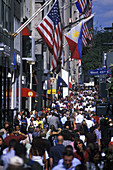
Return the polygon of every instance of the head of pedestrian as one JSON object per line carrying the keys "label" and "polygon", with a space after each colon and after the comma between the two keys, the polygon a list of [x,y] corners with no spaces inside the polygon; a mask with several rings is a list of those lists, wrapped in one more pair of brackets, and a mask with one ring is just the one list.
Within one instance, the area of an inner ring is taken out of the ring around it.
{"label": "head of pedestrian", "polygon": [[56,116],[55,112],[52,112],[52,116]]}
{"label": "head of pedestrian", "polygon": [[36,132],[40,132],[41,128],[40,130],[40,126],[37,126],[36,128]]}
{"label": "head of pedestrian", "polygon": [[38,115],[36,118],[37,121],[40,121],[40,117]]}
{"label": "head of pedestrian", "polygon": [[20,126],[18,125],[15,126],[15,131],[20,131]]}
{"label": "head of pedestrian", "polygon": [[64,162],[63,163],[65,168],[68,169],[72,167],[72,162],[74,155],[73,156],[73,151],[68,149],[65,149],[63,155],[63,160]]}
{"label": "head of pedestrian", "polygon": [[69,150],[73,151],[73,147],[71,145],[67,145],[65,148],[65,150]]}
{"label": "head of pedestrian", "polygon": [[35,121],[34,120],[34,116],[31,116],[31,122]]}
{"label": "head of pedestrian", "polygon": [[7,120],[4,124],[4,127],[6,130],[8,126],[9,128],[9,122]]}
{"label": "head of pedestrian", "polygon": [[55,128],[56,127],[52,124],[50,127],[51,130],[54,130]]}
{"label": "head of pedestrian", "polygon": [[19,112],[18,115],[22,116],[22,112]]}
{"label": "head of pedestrian", "polygon": [[38,124],[38,125],[41,130],[43,127],[41,123]]}
{"label": "head of pedestrian", "polygon": [[59,134],[57,138],[57,142],[58,144],[62,144],[63,142],[63,136]]}

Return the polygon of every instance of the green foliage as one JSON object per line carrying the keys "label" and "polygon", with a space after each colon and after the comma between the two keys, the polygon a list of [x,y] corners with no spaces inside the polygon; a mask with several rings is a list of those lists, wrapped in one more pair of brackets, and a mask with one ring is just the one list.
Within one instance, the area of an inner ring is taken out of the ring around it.
{"label": "green foliage", "polygon": [[107,90],[109,90],[109,97],[113,97],[113,64],[110,65],[111,75],[111,84],[110,82],[107,86]]}
{"label": "green foliage", "polygon": [[88,46],[89,47],[83,47],[82,58],[82,68],[85,75],[88,75],[88,70],[95,69],[101,67],[102,67],[103,53],[104,52],[110,51],[108,50],[112,48],[111,46],[104,45],[104,43],[111,43],[112,41],[112,32],[106,31],[102,31],[104,30],[100,31],[96,30],[94,32],[94,36],[92,41],[91,42]]}

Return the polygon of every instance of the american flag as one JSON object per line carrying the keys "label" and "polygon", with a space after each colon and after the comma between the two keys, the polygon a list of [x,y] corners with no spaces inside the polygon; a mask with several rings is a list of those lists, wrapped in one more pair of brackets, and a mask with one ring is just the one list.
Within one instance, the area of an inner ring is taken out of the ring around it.
{"label": "american flag", "polygon": [[49,48],[50,52],[52,52],[53,56],[52,63],[52,69],[55,69],[57,66],[57,62],[60,57],[61,59],[62,49],[62,27],[60,13],[59,8],[59,4],[58,0],[56,0],[48,14],[46,15],[37,28],[38,31],[42,37]]}
{"label": "american flag", "polygon": [[78,9],[80,13],[83,13],[84,12],[87,5],[87,0],[79,0],[75,2]]}
{"label": "american flag", "polygon": [[[87,46],[88,42],[89,39],[91,41],[93,37],[93,25],[92,25],[89,27],[87,23],[84,23],[83,28],[82,41],[84,46]],[[87,21],[87,22],[91,22],[92,23],[91,21]],[[93,19],[94,18],[90,19],[93,20]]]}
{"label": "american flag", "polygon": [[[84,46],[87,46],[88,42],[86,41],[89,40],[91,41],[93,36],[93,30],[92,32],[93,28],[93,17],[92,19],[85,23],[84,22],[83,28],[82,41]],[[87,17],[86,18],[91,16],[92,8],[92,0],[89,0],[89,1],[86,12],[85,13],[84,15],[83,13],[83,17]]]}
{"label": "american flag", "polygon": [[88,4],[87,5],[83,15],[81,16],[85,17],[89,17],[91,15],[92,11],[92,0],[89,0]]}

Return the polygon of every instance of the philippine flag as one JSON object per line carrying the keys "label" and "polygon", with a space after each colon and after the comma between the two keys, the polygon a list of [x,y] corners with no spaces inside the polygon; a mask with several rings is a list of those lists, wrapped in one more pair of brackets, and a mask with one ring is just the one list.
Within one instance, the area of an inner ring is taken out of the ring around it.
{"label": "philippine flag", "polygon": [[71,58],[76,59],[81,59],[82,49],[82,31],[83,25],[81,21],[79,24],[72,28],[69,32],[65,34],[65,37],[68,43],[71,53]]}

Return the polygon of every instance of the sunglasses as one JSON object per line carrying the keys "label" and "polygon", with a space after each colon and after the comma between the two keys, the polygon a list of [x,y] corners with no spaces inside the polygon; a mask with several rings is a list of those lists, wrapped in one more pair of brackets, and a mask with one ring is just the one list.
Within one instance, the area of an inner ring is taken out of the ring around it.
{"label": "sunglasses", "polygon": [[79,144],[83,144],[80,142],[78,144],[77,142],[77,146]]}

